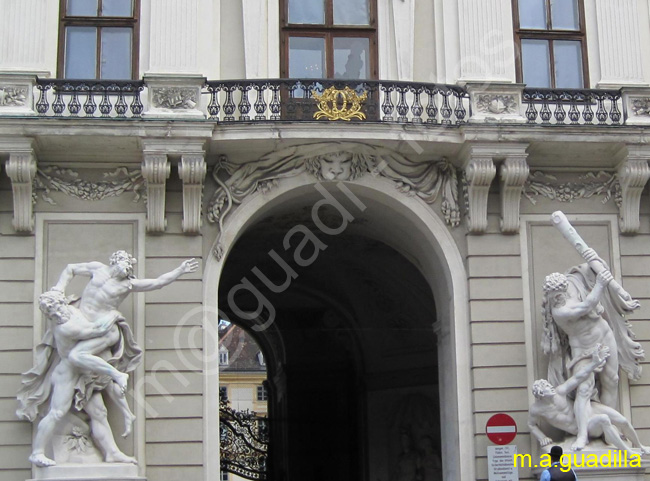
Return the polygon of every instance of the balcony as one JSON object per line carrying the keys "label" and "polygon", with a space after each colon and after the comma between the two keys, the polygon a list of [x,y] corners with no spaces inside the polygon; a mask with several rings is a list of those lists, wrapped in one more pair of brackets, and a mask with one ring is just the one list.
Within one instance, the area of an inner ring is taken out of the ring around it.
{"label": "balcony", "polygon": [[612,126],[650,124],[650,95],[645,92],[617,90],[566,90],[530,89],[520,85],[504,84],[468,85],[464,86],[409,82],[310,80],[289,79],[201,81],[194,86],[170,85],[156,86],[146,81],[110,81],[47,79],[36,78],[32,83],[13,87],[0,86],[0,117],[17,117],[23,116],[70,119],[109,119],[139,121],[151,119],[183,119],[224,124],[239,123],[316,122],[343,121],[352,123],[408,124],[430,127],[456,128],[468,123],[483,124],[516,123],[520,125],[549,126]]}

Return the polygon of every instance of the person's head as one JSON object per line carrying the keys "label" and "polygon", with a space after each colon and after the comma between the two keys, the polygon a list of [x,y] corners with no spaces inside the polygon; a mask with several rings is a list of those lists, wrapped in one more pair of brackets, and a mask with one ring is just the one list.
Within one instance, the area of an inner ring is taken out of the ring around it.
{"label": "person's head", "polygon": [[62,292],[53,290],[43,293],[39,298],[39,308],[47,318],[54,320],[58,324],[63,324],[70,318],[70,314],[66,297]]}
{"label": "person's head", "polygon": [[532,392],[536,399],[540,399],[544,398],[548,396],[552,396],[556,394],[556,391],[554,387],[551,383],[544,379],[539,379],[541,380],[536,380],[533,384],[532,388]]}
{"label": "person's head", "polygon": [[562,447],[556,445],[551,448],[550,452],[551,462],[555,463],[556,462],[560,462],[561,458],[563,454],[563,450]]}
{"label": "person's head", "polygon": [[549,298],[551,306],[555,307],[564,305],[566,301],[566,294],[568,287],[568,281],[565,275],[557,272],[546,276],[543,286],[543,290],[545,294]]}
{"label": "person's head", "polygon": [[136,259],[123,250],[118,250],[110,256],[109,263],[115,276],[122,278],[133,278],[133,267],[136,262]]}

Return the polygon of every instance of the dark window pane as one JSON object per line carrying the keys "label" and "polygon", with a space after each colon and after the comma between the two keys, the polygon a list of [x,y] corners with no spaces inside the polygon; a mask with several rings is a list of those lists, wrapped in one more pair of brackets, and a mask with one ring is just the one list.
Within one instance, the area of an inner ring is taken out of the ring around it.
{"label": "dark window pane", "polygon": [[334,25],[369,25],[370,21],[368,0],[333,0]]}
{"label": "dark window pane", "polygon": [[103,0],[102,7],[102,16],[133,17],[132,0]]}
{"label": "dark window pane", "polygon": [[550,64],[549,43],[545,40],[541,40],[521,39],[522,53],[523,81],[528,87],[548,88],[551,86],[550,79]]}
{"label": "dark window pane", "polygon": [[289,0],[289,23],[294,24],[325,24],[325,11],[324,0]]}
{"label": "dark window pane", "polygon": [[519,0],[519,12],[520,28],[527,29],[547,29],[546,16],[546,7],[545,0]]}
{"label": "dark window pane", "polygon": [[71,16],[98,16],[98,0],[67,0],[66,15]]}
{"label": "dark window pane", "polygon": [[551,0],[552,24],[552,28],[556,30],[580,30],[579,20],[578,5],[577,0]]}
{"label": "dark window pane", "polygon": [[66,78],[87,79],[92,79],[96,78],[96,49],[97,33],[95,27],[66,27],[65,52],[65,60],[64,75]]}
{"label": "dark window pane", "polygon": [[556,83],[556,88],[584,88],[582,61],[581,42],[577,41],[561,41],[557,40],[553,42]]}
{"label": "dark window pane", "polygon": [[369,76],[369,39],[356,37],[354,38],[334,38],[334,77],[344,79],[367,79]]}
{"label": "dark window pane", "polygon": [[127,79],[131,78],[131,40],[132,30],[129,28],[102,28],[101,33],[101,79]]}
{"label": "dark window pane", "polygon": [[289,42],[289,78],[323,78],[325,74],[326,57],[325,56],[325,38],[300,37],[290,37]]}

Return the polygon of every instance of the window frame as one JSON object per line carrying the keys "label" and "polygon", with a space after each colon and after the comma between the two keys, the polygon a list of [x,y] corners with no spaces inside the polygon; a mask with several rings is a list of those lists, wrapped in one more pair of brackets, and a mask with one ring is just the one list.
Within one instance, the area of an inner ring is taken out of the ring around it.
{"label": "window frame", "polygon": [[219,365],[222,366],[229,366],[230,364],[229,355],[229,351],[225,346],[221,346],[218,353],[219,355]]}
{"label": "window frame", "polygon": [[[552,23],[551,0],[544,0],[546,9],[546,29],[520,28],[519,0],[512,0],[514,30],[514,38],[516,58],[516,75],[518,83],[523,83],[523,60],[521,40],[523,39],[544,40],[549,41],[549,68],[551,84],[550,89],[557,89],[556,85],[555,56],[553,42],[557,40],[580,41],[582,64],[583,89],[587,89],[590,85],[589,74],[585,11],[584,0],[578,0],[579,30],[564,30],[560,29],[552,30]],[[529,88],[535,88],[533,85]]]}
{"label": "window frame", "polygon": [[268,390],[265,384],[263,383],[259,385],[257,385],[257,394],[256,398],[258,402],[264,402],[264,401],[268,402],[268,399],[269,395]]}
{"label": "window frame", "polygon": [[[304,37],[316,37],[325,39],[325,76],[318,80],[329,80],[352,81],[374,80],[378,79],[377,4],[377,0],[368,0],[369,6],[369,25],[334,25],[333,0],[323,0],[325,4],[325,24],[289,24],[288,19],[289,0],[280,0],[280,31],[281,53],[280,66],[282,78],[288,78],[289,72],[289,36]],[[348,38],[369,38],[369,66],[367,79],[334,79],[334,39],[339,37]]]}
{"label": "window frame", "polygon": [[[139,80],[139,55],[140,33],[140,8],[141,0],[133,0],[133,15],[129,17],[76,16],[67,16],[67,6],[68,0],[60,0],[59,19],[57,78],[65,78],[66,31],[66,27],[97,27],[97,38],[96,55],[95,76],[93,80],[101,81],[112,80]],[[101,29],[106,27],[126,27],[132,29],[131,50],[131,79],[101,79]],[[98,0],[98,8],[101,10],[103,0]]]}

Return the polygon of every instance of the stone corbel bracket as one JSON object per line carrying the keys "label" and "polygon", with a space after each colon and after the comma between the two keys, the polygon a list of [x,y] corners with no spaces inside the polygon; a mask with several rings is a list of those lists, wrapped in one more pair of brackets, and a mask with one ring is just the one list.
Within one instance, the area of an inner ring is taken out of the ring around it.
{"label": "stone corbel bracket", "polygon": [[623,148],[621,155],[622,160],[618,168],[617,172],[619,183],[621,187],[621,203],[619,217],[619,223],[620,229],[623,234],[635,234],[639,232],[640,226],[640,201],[641,195],[646,184],[650,177],[650,166],[647,164],[650,159],[650,148],[646,146],[629,145]]}
{"label": "stone corbel bracket", "polygon": [[33,232],[34,224],[32,194],[33,190],[33,181],[36,175],[37,168],[35,156],[32,150],[20,152],[10,152],[8,161],[5,166],[6,172],[10,179],[12,184],[14,211],[13,226],[16,231],[21,232]]}
{"label": "stone corbel bracket", "polygon": [[501,232],[505,234],[515,234],[519,232],[520,221],[519,220],[521,195],[529,174],[529,167],[527,163],[527,153],[525,152],[526,146],[525,147],[508,149],[509,151],[505,153],[505,159],[500,169],[501,211]]}
{"label": "stone corbel bracket", "polygon": [[196,153],[192,154],[182,154],[178,168],[179,176],[183,183],[183,216],[182,227],[184,232],[190,234],[198,234],[201,226],[202,198],[204,180],[207,172],[207,168],[203,153]]}
{"label": "stone corbel bracket", "polygon": [[468,229],[471,234],[482,234],[486,232],[488,223],[487,218],[487,205],[489,190],[493,180],[496,175],[496,169],[493,159],[493,153],[489,147],[485,147],[474,145],[466,147],[462,156],[467,181],[468,197]]}
{"label": "stone corbel bracket", "polygon": [[166,227],[165,210],[165,196],[166,180],[170,177],[171,167],[166,154],[145,152],[142,167],[142,174],[145,180],[147,188],[147,232],[164,232]]}

